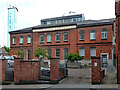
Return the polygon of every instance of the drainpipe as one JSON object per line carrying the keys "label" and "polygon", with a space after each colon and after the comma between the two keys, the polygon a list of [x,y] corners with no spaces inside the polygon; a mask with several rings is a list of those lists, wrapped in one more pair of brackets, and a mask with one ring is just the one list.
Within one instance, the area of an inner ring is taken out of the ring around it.
{"label": "drainpipe", "polygon": [[77,35],[77,55],[78,53],[78,25],[76,25]]}

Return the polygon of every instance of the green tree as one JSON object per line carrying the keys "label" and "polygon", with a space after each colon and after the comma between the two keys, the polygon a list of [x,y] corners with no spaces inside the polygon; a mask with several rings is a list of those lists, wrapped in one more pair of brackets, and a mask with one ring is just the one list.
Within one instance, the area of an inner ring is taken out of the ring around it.
{"label": "green tree", "polygon": [[67,54],[66,58],[68,62],[69,61],[72,62],[80,60],[82,60],[82,58],[79,54],[73,53],[69,53],[71,54]]}
{"label": "green tree", "polygon": [[34,56],[36,57],[41,61],[44,57],[48,57],[47,53],[49,52],[46,51],[46,47],[45,49],[41,49],[39,46],[38,49],[35,50]]}
{"label": "green tree", "polygon": [[5,46],[4,47],[5,51],[9,52],[7,53],[10,54],[10,48]]}
{"label": "green tree", "polygon": [[16,53],[20,58],[24,58],[25,56],[25,51],[24,50],[20,50]]}

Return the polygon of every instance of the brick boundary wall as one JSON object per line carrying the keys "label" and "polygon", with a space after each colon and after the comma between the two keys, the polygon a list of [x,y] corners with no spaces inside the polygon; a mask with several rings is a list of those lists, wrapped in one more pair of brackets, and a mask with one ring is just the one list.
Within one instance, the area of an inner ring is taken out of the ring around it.
{"label": "brick boundary wall", "polygon": [[58,81],[65,77],[64,70],[65,69],[61,69],[59,66],[59,58],[51,58],[50,61],[50,77],[51,83],[58,83]]}
{"label": "brick boundary wall", "polygon": [[39,76],[40,65],[39,61],[29,60],[15,59],[14,62],[14,83],[16,84],[23,83],[27,82],[25,83],[33,83],[33,82],[38,80]]}
{"label": "brick boundary wall", "polygon": [[[92,57],[92,84],[100,84],[101,82],[101,68],[100,57]],[[95,63],[97,63],[97,66],[95,66]]]}
{"label": "brick boundary wall", "polygon": [[4,83],[6,80],[6,76],[7,64],[7,60],[5,59],[0,59],[0,83]]}

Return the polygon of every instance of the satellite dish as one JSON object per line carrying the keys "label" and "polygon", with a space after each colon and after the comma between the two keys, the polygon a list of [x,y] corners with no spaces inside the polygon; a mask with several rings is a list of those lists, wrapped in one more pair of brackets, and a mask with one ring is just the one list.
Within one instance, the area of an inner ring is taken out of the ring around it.
{"label": "satellite dish", "polygon": [[116,72],[115,71],[115,67],[112,65],[108,65],[107,68],[107,72],[112,73]]}

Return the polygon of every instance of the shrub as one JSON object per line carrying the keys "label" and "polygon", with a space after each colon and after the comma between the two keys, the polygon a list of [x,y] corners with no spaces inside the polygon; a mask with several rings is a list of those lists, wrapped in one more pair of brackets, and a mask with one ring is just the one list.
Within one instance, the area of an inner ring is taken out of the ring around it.
{"label": "shrub", "polygon": [[73,53],[69,53],[71,54],[67,54],[66,58],[68,62],[69,61],[72,62],[80,60],[82,60],[82,58],[79,54]]}

